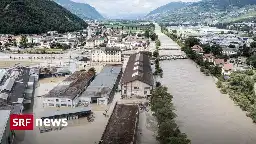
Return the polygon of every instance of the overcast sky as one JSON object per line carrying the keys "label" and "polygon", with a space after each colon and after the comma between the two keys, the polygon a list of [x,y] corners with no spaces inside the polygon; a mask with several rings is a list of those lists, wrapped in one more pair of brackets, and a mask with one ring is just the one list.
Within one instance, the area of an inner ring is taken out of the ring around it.
{"label": "overcast sky", "polygon": [[71,0],[77,2],[87,3],[94,7],[101,13],[110,17],[115,17],[118,15],[138,14],[146,14],[158,7],[166,4],[170,2],[177,1],[189,2],[194,1],[200,1],[198,0]]}

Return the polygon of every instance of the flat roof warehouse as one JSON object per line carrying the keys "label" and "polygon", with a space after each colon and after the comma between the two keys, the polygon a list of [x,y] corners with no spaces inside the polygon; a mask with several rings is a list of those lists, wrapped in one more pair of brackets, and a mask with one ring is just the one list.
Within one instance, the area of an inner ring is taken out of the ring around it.
{"label": "flat roof warehouse", "polygon": [[7,103],[11,105],[17,105],[25,103],[27,99],[26,99],[25,95],[26,95],[25,89],[26,91],[28,84],[28,82],[33,81],[34,81],[36,77],[31,73],[33,70],[33,68],[21,67],[18,66],[7,70],[1,70],[0,77],[0,88],[1,92],[0,95],[0,99],[6,100]]}
{"label": "flat roof warehouse", "polygon": [[[0,116],[1,114],[0,123],[0,143],[6,141],[11,138],[9,134],[13,134],[10,130],[9,126],[7,125],[9,122],[9,118],[10,114],[21,114],[25,105],[24,104],[31,98],[25,90],[29,89],[34,91],[34,82],[36,78],[36,74],[38,76],[33,70],[35,70],[33,68],[23,67],[16,66],[16,67],[8,69],[4,69],[0,70]],[[28,86],[28,82],[32,82],[32,87]]]}
{"label": "flat roof warehouse", "polygon": [[50,97],[67,98],[74,99],[76,96],[84,91],[86,85],[94,76],[95,75],[91,72],[81,71],[77,71],[67,78],[53,89],[47,94],[43,97]]}
{"label": "flat roof warehouse", "polygon": [[120,65],[114,65],[116,66],[110,65],[108,65],[103,68],[103,69],[96,77],[82,94],[81,97],[85,97],[94,99],[98,98],[102,98],[104,97],[110,99],[111,97],[111,93],[116,85],[119,81],[121,76],[122,66]]}

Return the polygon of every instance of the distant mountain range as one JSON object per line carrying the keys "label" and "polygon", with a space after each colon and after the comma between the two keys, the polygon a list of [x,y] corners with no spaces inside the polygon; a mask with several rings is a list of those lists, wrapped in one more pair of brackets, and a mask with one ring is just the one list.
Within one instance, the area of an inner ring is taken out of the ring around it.
{"label": "distant mountain range", "polygon": [[211,23],[209,24],[216,23],[225,22],[238,21],[243,19],[247,19],[256,16],[256,0],[203,0],[201,1],[192,3],[172,2],[168,4],[158,8],[155,10],[149,13],[145,18],[150,20],[151,19],[159,21],[175,22],[180,23],[186,22],[195,23]]}
{"label": "distant mountain range", "polygon": [[83,29],[87,27],[87,23],[83,20],[78,17],[59,5],[53,1],[47,0],[0,0],[0,33],[3,34],[34,34],[43,33],[49,31],[57,31],[62,32],[73,31]]}
{"label": "distant mountain range", "polygon": [[147,16],[149,16],[159,14],[168,12],[172,12],[173,11],[184,7],[192,3],[180,2],[171,2],[167,4],[157,8],[157,9],[154,10],[150,12]]}
{"label": "distant mountain range", "polygon": [[83,3],[79,3],[69,0],[55,0],[56,2],[70,11],[78,16],[83,19],[104,19],[104,17],[93,7],[88,4]]}

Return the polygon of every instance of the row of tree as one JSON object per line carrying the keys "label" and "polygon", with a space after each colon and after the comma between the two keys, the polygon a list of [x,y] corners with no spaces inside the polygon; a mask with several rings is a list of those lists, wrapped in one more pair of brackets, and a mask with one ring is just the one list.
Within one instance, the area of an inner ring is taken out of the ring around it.
{"label": "row of tree", "polygon": [[155,61],[155,70],[154,75],[162,77],[163,75],[163,71],[161,67],[160,66],[159,50],[159,45],[160,47],[161,43],[157,38],[156,43],[156,49],[153,53],[153,58],[155,59],[154,63]]}
{"label": "row of tree", "polygon": [[158,38],[159,37],[155,34],[157,33],[155,33],[151,30],[147,29],[146,31],[145,29],[144,36],[147,38],[149,38],[153,41],[157,40]]}
{"label": "row of tree", "polygon": [[244,46],[243,49],[244,56],[248,57],[247,61],[246,61],[248,65],[250,65],[254,67],[255,69],[256,67],[256,54],[255,56],[256,48],[256,37],[254,37],[253,40],[254,40],[250,45],[250,47],[248,47]]}
{"label": "row of tree", "polygon": [[172,40],[177,41],[178,37],[177,35],[177,31],[175,30],[174,30],[170,33],[166,27],[162,26],[161,29],[162,34],[163,33],[172,39]]}
{"label": "row of tree", "polygon": [[174,112],[174,107],[172,101],[173,96],[169,93],[168,94],[168,89],[165,87],[161,86],[161,85],[158,81],[157,86],[154,90],[153,89],[151,100],[151,108],[158,122],[158,132],[157,139],[160,143],[161,144],[189,144],[191,143],[189,139],[187,138],[186,134],[180,132],[179,128],[176,123],[175,120],[176,115]]}
{"label": "row of tree", "polygon": [[[152,91],[151,104],[151,110],[155,113],[153,114],[156,118],[158,123],[158,132],[157,139],[160,143],[161,144],[189,144],[191,143],[189,139],[187,138],[186,134],[180,132],[179,128],[175,121],[176,114],[174,112],[174,107],[172,101],[172,96],[168,91],[167,87],[163,87],[160,82],[156,82],[156,88]],[[160,67],[159,58],[159,53],[158,51],[161,44],[161,43],[157,38],[156,43],[156,49],[153,54],[153,56],[155,59],[155,70],[154,75],[159,76],[162,78],[163,72],[162,68]]]}

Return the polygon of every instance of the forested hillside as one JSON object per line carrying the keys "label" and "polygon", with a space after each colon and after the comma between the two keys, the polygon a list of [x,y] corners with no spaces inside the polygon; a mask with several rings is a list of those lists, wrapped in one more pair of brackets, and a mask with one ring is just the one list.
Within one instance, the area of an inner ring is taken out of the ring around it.
{"label": "forested hillside", "polygon": [[0,0],[0,33],[12,33],[17,34],[24,33],[28,34],[35,33],[43,33],[48,31],[55,30],[61,32],[73,31],[76,30],[86,28],[87,24],[81,19],[53,1],[49,0]]}

